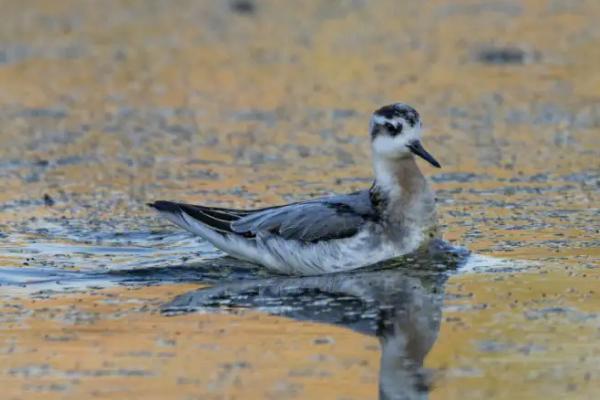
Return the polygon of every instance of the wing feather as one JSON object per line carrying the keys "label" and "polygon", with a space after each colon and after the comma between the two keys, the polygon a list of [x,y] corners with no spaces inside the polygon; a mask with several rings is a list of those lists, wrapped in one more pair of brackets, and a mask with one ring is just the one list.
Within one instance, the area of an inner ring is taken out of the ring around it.
{"label": "wing feather", "polygon": [[239,233],[248,233],[254,235],[264,232],[278,235],[286,239],[293,239],[308,242],[345,238],[356,234],[364,223],[374,218],[375,212],[369,203],[365,205],[365,195],[360,192],[356,194],[321,199],[294,204],[278,208],[259,211],[232,221],[231,226],[232,230]]}
{"label": "wing feather", "polygon": [[148,204],[160,211],[178,215],[185,214],[220,233],[230,233],[237,234],[247,237],[252,237],[262,233],[268,233],[280,236],[285,239],[297,240],[307,242],[345,238],[356,234],[365,223],[376,218],[376,212],[372,205],[368,190],[347,195],[336,196],[285,205],[253,210],[239,210],[161,201]]}

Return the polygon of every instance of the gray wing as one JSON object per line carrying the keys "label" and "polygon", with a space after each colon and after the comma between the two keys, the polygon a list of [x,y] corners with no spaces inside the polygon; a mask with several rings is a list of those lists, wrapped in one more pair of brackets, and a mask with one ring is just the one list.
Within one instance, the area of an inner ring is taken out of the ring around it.
{"label": "gray wing", "polygon": [[376,219],[376,212],[372,206],[368,190],[345,195],[336,196],[287,205],[281,207],[256,211],[231,222],[231,230],[237,233],[249,235],[256,235],[262,232],[267,232],[278,235],[286,239],[293,239],[308,242],[345,238],[356,234],[365,223]]}

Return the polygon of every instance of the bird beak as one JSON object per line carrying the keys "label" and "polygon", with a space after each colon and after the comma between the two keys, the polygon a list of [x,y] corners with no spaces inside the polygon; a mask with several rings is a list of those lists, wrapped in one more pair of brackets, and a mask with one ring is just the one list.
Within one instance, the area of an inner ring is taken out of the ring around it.
{"label": "bird beak", "polygon": [[422,158],[427,161],[432,165],[437,168],[441,168],[441,166],[437,160],[429,153],[426,151],[418,140],[416,140],[407,145],[412,153]]}

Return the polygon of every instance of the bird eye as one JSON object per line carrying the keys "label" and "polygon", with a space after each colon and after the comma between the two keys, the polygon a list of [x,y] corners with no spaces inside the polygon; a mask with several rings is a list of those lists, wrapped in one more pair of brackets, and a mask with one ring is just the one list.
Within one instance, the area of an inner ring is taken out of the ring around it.
{"label": "bird eye", "polygon": [[384,125],[393,137],[394,136],[401,134],[403,130],[403,125],[401,122],[396,128],[396,126],[390,123],[385,123],[385,125]]}

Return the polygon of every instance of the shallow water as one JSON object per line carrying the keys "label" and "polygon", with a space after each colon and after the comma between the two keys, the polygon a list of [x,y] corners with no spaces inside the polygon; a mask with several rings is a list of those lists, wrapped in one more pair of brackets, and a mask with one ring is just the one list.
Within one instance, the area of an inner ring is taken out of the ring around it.
{"label": "shallow water", "polygon": [[[593,1],[481,1],[375,2],[179,1],[107,1],[99,8],[95,2],[62,0],[50,2],[4,1],[0,30],[0,334],[0,378],[4,398],[200,398],[204,399],[325,398],[348,399],[389,398],[474,399],[484,398],[596,398],[600,388],[600,272],[600,131],[599,72],[600,5]],[[425,121],[424,145],[444,166],[440,171],[421,165],[437,192],[440,219],[447,242],[470,249],[472,254],[415,268],[414,260],[382,265],[377,269],[317,278],[273,277],[259,268],[227,258],[210,245],[160,221],[144,205],[148,200],[167,199],[235,207],[255,207],[363,188],[370,184],[370,158],[366,125],[371,110],[393,100],[415,105]]]}

